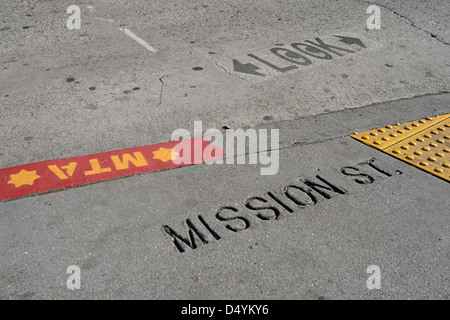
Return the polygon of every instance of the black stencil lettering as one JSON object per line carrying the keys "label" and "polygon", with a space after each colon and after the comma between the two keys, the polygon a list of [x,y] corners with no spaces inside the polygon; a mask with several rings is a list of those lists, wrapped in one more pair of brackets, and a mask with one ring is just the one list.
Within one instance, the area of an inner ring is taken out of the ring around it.
{"label": "black stencil lettering", "polygon": [[294,212],[293,211],[291,208],[284,203],[271,192],[266,193],[274,200],[279,204],[286,210],[290,213]]}
{"label": "black stencil lettering", "polygon": [[[369,184],[373,183],[374,179],[374,178],[366,174],[360,173],[359,169],[358,168],[350,167],[345,167],[341,169],[341,171],[344,175],[358,177],[360,178],[355,178],[354,181],[360,184]],[[348,171],[356,171],[356,173],[352,173]]]}
{"label": "black stencil lettering", "polygon": [[351,53],[354,53],[355,51],[350,50],[339,47],[326,44],[319,38],[318,37],[314,40],[318,43],[315,43],[309,40],[304,41],[319,47],[323,49],[333,53],[339,56],[343,56],[344,55],[334,50],[338,50]]}
{"label": "black stencil lettering", "polygon": [[[269,50],[277,56],[283,59],[293,63],[305,66],[312,64],[312,61],[308,58],[302,55],[301,55],[297,52],[283,48],[273,48]],[[281,54],[280,51],[284,51],[284,54]],[[301,61],[297,60],[300,59]]]}
{"label": "black stencil lettering", "polygon": [[374,161],[374,159],[371,159],[368,163],[368,165],[377,171],[389,177],[393,176],[389,173],[380,168],[373,163]]}
{"label": "black stencil lettering", "polygon": [[233,215],[232,216],[228,216],[223,212],[227,210],[235,213],[239,210],[233,207],[222,207],[217,210],[216,209],[216,214],[215,216],[218,220],[223,221],[235,221],[239,222],[240,220],[240,223],[235,223],[234,226],[229,224],[226,225],[226,228],[234,232],[237,232],[242,231],[249,228],[250,224],[248,220],[241,216],[237,216]]}
{"label": "black stencil lettering", "polygon": [[205,227],[213,236],[216,240],[220,240],[222,238],[209,226],[201,215],[198,215],[198,218],[200,221]]}
{"label": "black stencil lettering", "polygon": [[167,225],[162,227],[165,231],[170,237],[174,243],[175,246],[181,253],[186,251],[185,250],[181,243],[183,243],[192,249],[196,249],[197,247],[195,240],[195,234],[199,238],[202,243],[206,244],[208,243],[204,237],[204,235],[198,231],[198,230],[192,223],[188,218],[186,224],[188,228],[188,239],[184,238]]}
{"label": "black stencil lettering", "polygon": [[[290,45],[297,50],[311,56],[319,59],[330,60],[332,59],[332,55],[325,51],[318,48],[314,46],[303,43],[294,43]],[[301,46],[306,47],[303,49],[298,48]]]}
{"label": "black stencil lettering", "polygon": [[294,65],[282,68],[275,65],[267,61],[252,54],[248,54],[249,57],[251,57],[256,60],[267,65],[268,66],[278,71],[282,72],[286,72],[293,69],[297,69],[298,67]]}
{"label": "black stencil lettering", "polygon": [[323,178],[317,174],[316,178],[327,185],[328,186],[325,186],[309,180],[304,180],[304,183],[312,189],[323,196],[323,197],[327,199],[331,199],[332,197],[329,193],[322,191],[325,190],[340,194],[346,194],[345,190],[342,189],[335,186],[327,181]]}
{"label": "black stencil lettering", "polygon": [[[305,207],[307,206],[311,206],[317,203],[317,199],[315,197],[312,193],[307,191],[300,187],[295,185],[290,185],[284,188],[284,192],[287,198],[294,202],[296,205]],[[306,195],[307,199],[303,201],[299,199],[301,195]],[[294,195],[295,192],[298,195]]]}

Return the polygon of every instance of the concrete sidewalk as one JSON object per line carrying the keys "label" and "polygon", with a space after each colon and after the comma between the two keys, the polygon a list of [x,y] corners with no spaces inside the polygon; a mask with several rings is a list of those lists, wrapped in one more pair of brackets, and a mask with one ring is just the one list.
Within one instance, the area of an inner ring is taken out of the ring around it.
{"label": "concrete sidewalk", "polygon": [[[448,196],[450,189],[448,183],[348,137],[354,131],[441,112],[447,109],[449,94],[407,100],[307,118],[271,126],[280,129],[283,137],[279,173],[273,176],[260,176],[259,165],[198,165],[136,176],[75,188],[62,192],[1,203],[2,285],[3,298],[35,298],[192,299],[406,299],[448,299],[448,254],[449,236]],[[66,288],[66,267],[77,264],[81,269],[82,289],[72,292]],[[381,267],[382,290],[368,290],[366,268],[372,265]]]}

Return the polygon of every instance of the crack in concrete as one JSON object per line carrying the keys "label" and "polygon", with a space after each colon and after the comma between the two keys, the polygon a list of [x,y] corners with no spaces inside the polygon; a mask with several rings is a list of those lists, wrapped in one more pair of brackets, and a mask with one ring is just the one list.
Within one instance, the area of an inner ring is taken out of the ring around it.
{"label": "crack in concrete", "polygon": [[161,77],[160,76],[159,81],[162,83],[161,86],[159,100],[157,107],[159,108],[160,107],[162,103],[162,99],[164,87],[165,84],[163,80],[164,78],[169,76],[170,75],[165,75]]}
{"label": "crack in concrete", "polygon": [[247,80],[238,76],[233,74],[227,70],[223,67],[218,64],[215,60],[215,59],[212,58],[213,61],[217,67],[221,69],[226,73],[245,82],[248,83],[250,83]]}
{"label": "crack in concrete", "polygon": [[421,31],[426,33],[437,40],[438,41],[446,45],[450,46],[450,43],[447,42],[441,39],[437,35],[418,26],[416,24],[412,19],[399,13],[393,9],[385,5],[371,2],[367,1],[362,1],[362,2],[373,5],[373,4],[384,8],[388,10],[397,16],[402,18],[408,21],[411,26]]}

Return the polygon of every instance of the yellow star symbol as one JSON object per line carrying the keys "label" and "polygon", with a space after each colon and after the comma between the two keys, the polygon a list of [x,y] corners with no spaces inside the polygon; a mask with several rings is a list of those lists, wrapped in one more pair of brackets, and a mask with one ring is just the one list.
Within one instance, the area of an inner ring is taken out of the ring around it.
{"label": "yellow star symbol", "polygon": [[158,150],[153,152],[154,156],[154,159],[156,159],[166,162],[170,160],[175,160],[179,155],[179,153],[174,151],[172,150],[174,149],[170,149],[162,148],[162,147]]}
{"label": "yellow star symbol", "polygon": [[41,177],[35,173],[37,172],[35,171],[28,171],[24,169],[19,172],[20,173],[10,175],[10,179],[11,178],[8,182],[8,184],[14,184],[16,188],[18,188],[24,185],[29,185],[31,186],[35,183],[33,182]]}

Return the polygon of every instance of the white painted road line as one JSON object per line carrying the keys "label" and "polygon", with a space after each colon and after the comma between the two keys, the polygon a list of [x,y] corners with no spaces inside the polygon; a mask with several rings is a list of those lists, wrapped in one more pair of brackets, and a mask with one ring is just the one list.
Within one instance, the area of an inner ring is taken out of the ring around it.
{"label": "white painted road line", "polygon": [[155,49],[147,43],[142,39],[137,36],[129,30],[125,28],[118,28],[122,31],[127,35],[133,39],[141,45],[148,50],[153,53],[155,53],[158,51]]}

